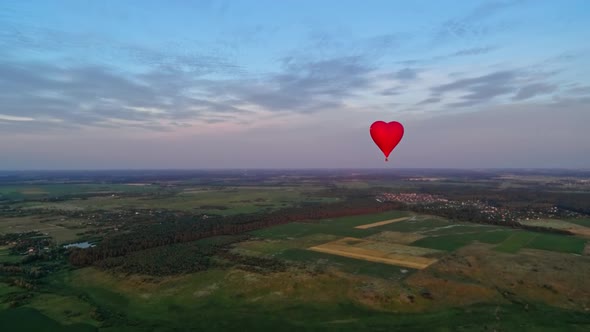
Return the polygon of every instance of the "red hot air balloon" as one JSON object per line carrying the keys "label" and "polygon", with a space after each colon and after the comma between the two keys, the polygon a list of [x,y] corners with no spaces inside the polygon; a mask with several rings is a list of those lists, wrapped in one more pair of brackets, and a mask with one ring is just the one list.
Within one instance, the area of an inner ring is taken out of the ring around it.
{"label": "red hot air balloon", "polygon": [[386,157],[385,161],[388,161],[388,158],[393,149],[398,145],[402,138],[404,133],[404,129],[401,123],[394,121],[387,123],[383,121],[376,121],[371,125],[370,130],[370,134],[372,138],[375,143],[380,149]]}

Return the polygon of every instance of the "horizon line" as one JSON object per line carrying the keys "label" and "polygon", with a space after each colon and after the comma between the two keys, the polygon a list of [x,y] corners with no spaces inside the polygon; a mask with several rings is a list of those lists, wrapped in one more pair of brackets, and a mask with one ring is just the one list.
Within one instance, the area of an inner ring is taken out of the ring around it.
{"label": "horizon line", "polygon": [[399,170],[563,170],[590,171],[590,168],[568,167],[401,167],[395,168],[361,167],[357,168],[349,167],[315,167],[303,168],[299,167],[291,168],[266,168],[262,167],[228,168],[221,167],[217,168],[99,168],[91,169],[93,168],[51,169],[0,169],[0,172],[58,172],[71,171],[75,172],[96,171],[237,171],[260,170],[392,170],[390,171]]}

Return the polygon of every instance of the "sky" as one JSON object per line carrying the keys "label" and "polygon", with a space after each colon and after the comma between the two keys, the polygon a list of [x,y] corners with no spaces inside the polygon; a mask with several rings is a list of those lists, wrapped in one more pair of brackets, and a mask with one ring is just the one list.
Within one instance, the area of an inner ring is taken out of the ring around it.
{"label": "sky", "polygon": [[[346,168],[590,168],[590,2],[585,0],[421,1],[264,0],[218,1],[133,1],[105,0],[37,1],[5,0],[0,2],[0,170],[48,169]],[[369,137],[369,126],[377,120],[402,122],[406,133],[386,164],[382,154]]]}

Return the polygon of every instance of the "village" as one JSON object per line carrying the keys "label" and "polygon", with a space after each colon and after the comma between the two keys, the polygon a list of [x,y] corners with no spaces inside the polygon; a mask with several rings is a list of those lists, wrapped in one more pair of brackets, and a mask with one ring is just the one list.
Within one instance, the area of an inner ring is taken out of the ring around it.
{"label": "village", "polygon": [[462,213],[468,213],[476,216],[476,220],[485,222],[486,221],[497,223],[516,223],[520,221],[539,220],[552,218],[575,217],[580,215],[576,212],[560,209],[556,206],[551,206],[543,208],[538,207],[534,208],[498,207],[479,200],[466,200],[464,201],[452,200],[437,195],[417,193],[382,193],[376,197],[376,201],[381,202],[398,202],[403,203],[414,209],[418,208],[419,212],[427,212],[435,215],[450,216]]}

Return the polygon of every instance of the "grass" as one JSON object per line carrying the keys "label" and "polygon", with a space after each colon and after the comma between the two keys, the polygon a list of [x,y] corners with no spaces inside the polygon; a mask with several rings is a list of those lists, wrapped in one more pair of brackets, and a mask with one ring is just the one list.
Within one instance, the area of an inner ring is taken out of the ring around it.
{"label": "grass", "polygon": [[[62,210],[109,209],[125,208],[148,209],[188,210],[203,213],[226,215],[245,213],[252,213],[262,210],[271,210],[289,206],[301,202],[317,202],[334,201],[330,198],[313,196],[308,187],[299,188],[261,187],[238,187],[236,188],[209,190],[191,190],[161,197],[156,195],[125,197],[112,196],[92,197],[82,200],[70,200],[62,202],[37,202],[25,204],[30,208],[46,208]],[[222,206],[226,209],[209,208],[210,206]],[[144,188],[142,187],[129,186],[136,188]]]}
{"label": "grass", "polygon": [[9,218],[0,218],[0,234],[36,231],[46,233],[53,238],[59,243],[74,242],[79,239],[79,233],[95,228],[95,227],[88,226],[83,222],[79,220],[73,220],[69,219],[64,221],[59,220],[62,218],[54,218],[50,220],[40,218],[32,216],[27,217]]}
{"label": "grass", "polygon": [[22,259],[26,256],[18,255],[11,255],[8,247],[0,247],[0,264],[3,263],[18,263],[22,261]]}
{"label": "grass", "polygon": [[[237,292],[234,285],[228,285],[229,289],[221,288],[202,299],[195,299],[190,291],[184,297],[176,292],[186,292],[184,288],[171,289],[164,285],[157,298],[140,301],[131,301],[123,312],[124,318],[99,331],[168,331],[191,330],[216,331],[250,330],[261,331],[348,331],[370,330],[429,331],[483,331],[487,330],[512,331],[586,331],[590,326],[590,314],[531,304],[527,309],[518,304],[483,304],[457,308],[449,308],[431,312],[407,314],[376,311],[347,300],[304,302],[299,298],[284,299],[277,295],[271,301],[253,302],[252,294]],[[0,325],[8,331],[95,331],[89,324],[62,325],[30,307],[0,311]],[[327,292],[344,290],[346,285],[325,284],[321,282],[315,285],[328,287]],[[211,278],[219,274],[204,276],[208,283],[214,282]],[[100,302],[99,305],[114,305],[107,302]],[[194,279],[184,280],[184,283],[191,283]],[[300,289],[306,293],[312,290]]]}
{"label": "grass", "polygon": [[485,231],[476,233],[460,234],[446,235],[427,237],[413,242],[412,245],[429,248],[448,251],[453,251],[458,249],[475,241],[491,244],[499,244],[508,238],[511,234],[511,230],[494,230],[485,232]]}
{"label": "grass", "polygon": [[588,227],[590,227],[590,218],[578,218],[574,219],[568,219],[566,220],[567,222],[583,226]]}
{"label": "grass", "polygon": [[139,193],[156,191],[161,188],[158,186],[136,186],[121,184],[25,184],[21,185],[8,185],[0,186],[0,196],[12,199],[35,198],[50,196],[57,196],[78,194],[99,193],[118,193],[122,192],[129,193]]}
{"label": "grass", "polygon": [[299,237],[291,239],[270,239],[247,241],[236,244],[236,248],[233,250],[247,254],[255,253],[261,255],[275,255],[289,249],[304,249],[312,246],[321,244],[338,239],[338,236],[325,234],[314,234],[307,236]]}
{"label": "grass", "polygon": [[514,234],[510,235],[507,239],[494,248],[496,250],[501,252],[512,253],[517,253],[520,249],[524,247],[538,236],[540,234],[536,233],[523,231],[516,232],[515,230]]}
{"label": "grass", "polygon": [[303,223],[291,223],[268,228],[252,232],[251,234],[262,238],[275,239],[295,238],[307,236],[319,233],[339,236],[344,237],[364,237],[381,232],[381,227],[376,227],[372,229],[356,229],[353,227],[375,222],[407,216],[407,212],[393,211],[384,213],[368,215],[353,216],[323,220],[315,222]]}
{"label": "grass", "polygon": [[436,228],[450,225],[454,225],[451,222],[443,219],[433,218],[427,218],[423,219],[413,220],[408,220],[376,227],[375,229],[382,231],[410,232],[420,233],[424,231],[429,231]]}
{"label": "grass", "polygon": [[[381,278],[399,280],[410,274],[413,269],[406,268],[379,263],[371,262],[340,256],[302,249],[288,249],[276,256],[276,257],[295,262],[300,262],[308,264],[313,264],[320,268],[333,267],[348,273],[366,275]],[[409,272],[405,274],[401,272],[402,268]]]}
{"label": "grass", "polygon": [[52,332],[75,332],[98,331],[95,327],[85,324],[81,324],[63,325],[43,314],[36,309],[22,307],[0,311],[0,325],[3,331],[30,331],[41,332],[45,331]]}
{"label": "grass", "polygon": [[50,294],[41,294],[30,300],[32,301],[25,306],[38,310],[42,313],[58,321],[69,325],[78,323],[92,325],[97,325],[95,320],[91,318],[91,314],[93,307],[88,303],[74,296],[65,296]]}
{"label": "grass", "polygon": [[13,286],[11,286],[5,283],[1,282],[0,283],[0,297],[5,296],[3,295],[14,293],[19,293],[24,291],[22,290],[24,289]]}
{"label": "grass", "polygon": [[477,233],[495,231],[502,231],[507,229],[505,227],[489,225],[482,224],[466,223],[453,223],[441,227],[437,227],[420,232],[421,234],[431,236],[447,235],[464,234]]}
{"label": "grass", "polygon": [[567,253],[571,253],[580,254],[583,252],[586,242],[585,240],[577,237],[564,235],[548,234],[543,233],[539,234],[527,244],[527,248],[546,250],[550,251]]}

